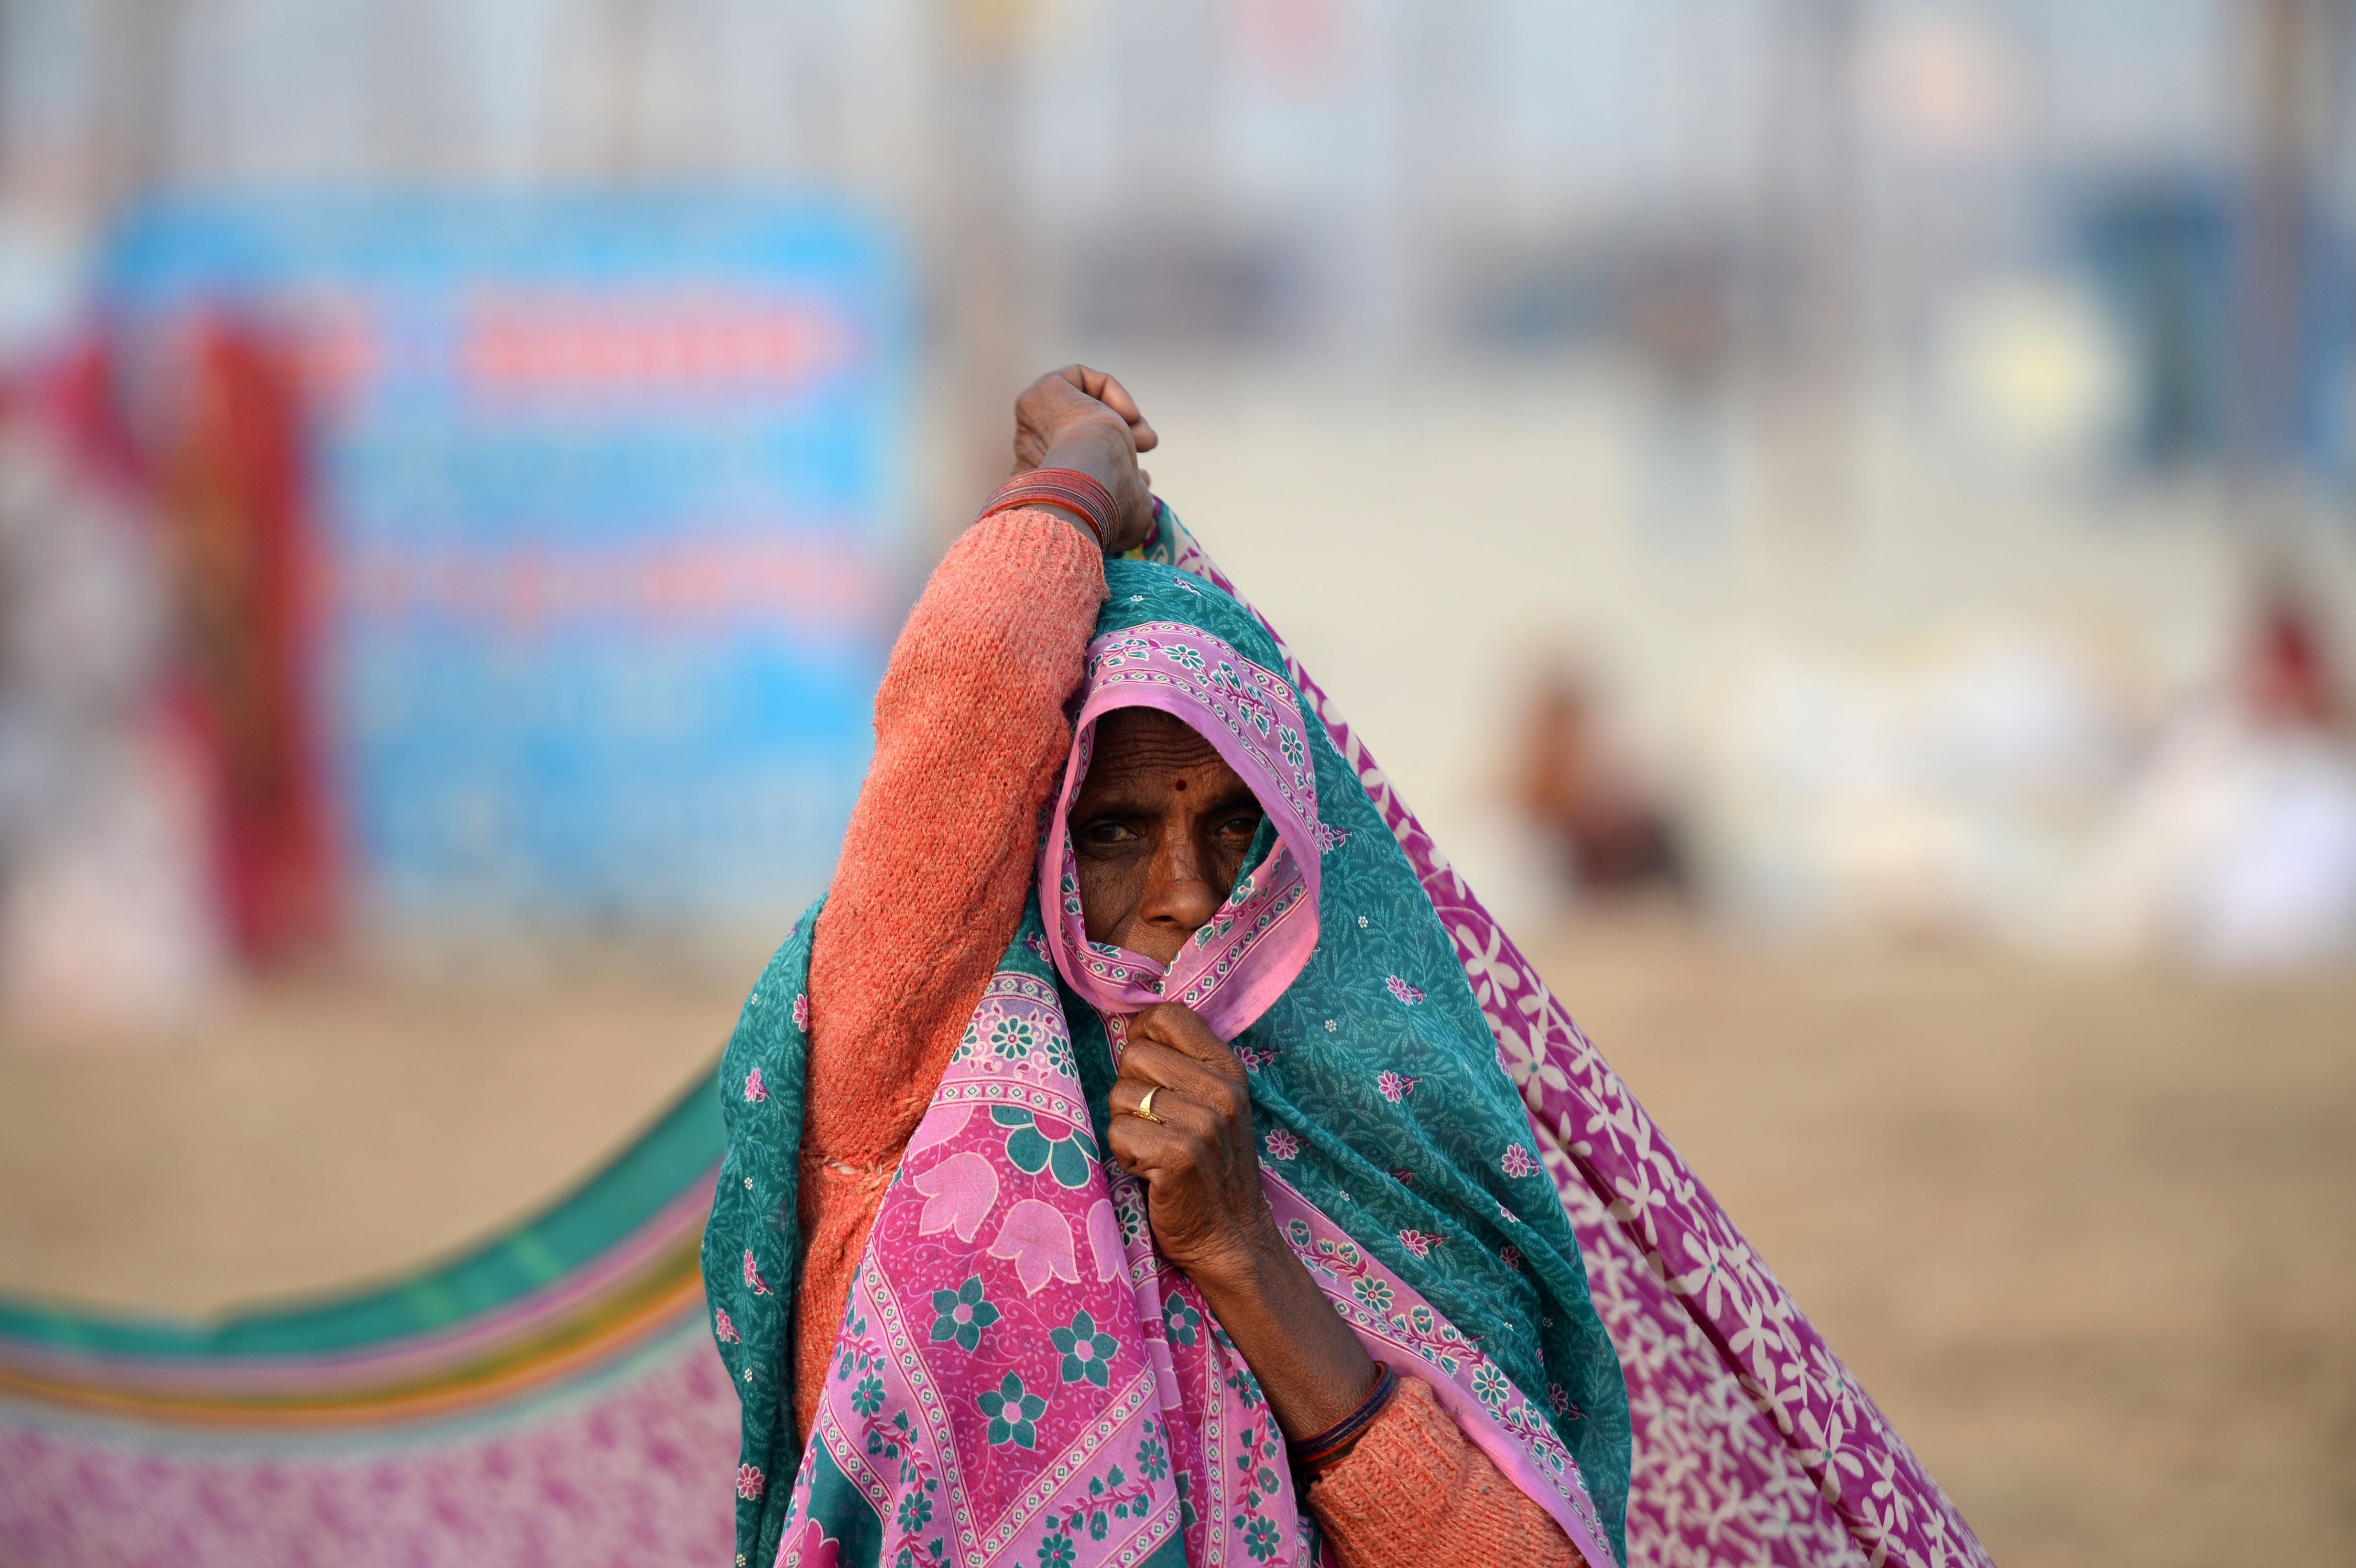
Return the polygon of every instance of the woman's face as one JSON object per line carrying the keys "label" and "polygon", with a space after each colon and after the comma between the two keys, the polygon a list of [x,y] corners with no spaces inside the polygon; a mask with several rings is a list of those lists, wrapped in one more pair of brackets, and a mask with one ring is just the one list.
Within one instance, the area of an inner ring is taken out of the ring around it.
{"label": "woman's face", "polygon": [[1114,944],[1168,965],[1224,902],[1240,870],[1263,814],[1256,797],[1205,739],[1177,718],[1156,709],[1131,707],[1108,713],[1097,725],[1090,769],[1069,812],[1087,935],[1092,941]]}

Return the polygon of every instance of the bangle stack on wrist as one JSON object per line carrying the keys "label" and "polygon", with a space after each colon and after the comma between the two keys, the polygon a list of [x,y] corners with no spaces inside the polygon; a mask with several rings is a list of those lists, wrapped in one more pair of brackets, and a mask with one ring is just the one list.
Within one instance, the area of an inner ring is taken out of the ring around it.
{"label": "bangle stack on wrist", "polygon": [[1073,515],[1087,526],[1102,551],[1118,518],[1118,507],[1112,494],[1097,479],[1076,469],[1040,468],[1012,477],[994,492],[977,517],[978,521],[1009,509],[1050,505]]}
{"label": "bangle stack on wrist", "polygon": [[1387,1363],[1381,1363],[1376,1385],[1350,1414],[1324,1431],[1289,1446],[1290,1462],[1301,1485],[1305,1486],[1346,1456],[1390,1402],[1398,1388],[1398,1375]]}

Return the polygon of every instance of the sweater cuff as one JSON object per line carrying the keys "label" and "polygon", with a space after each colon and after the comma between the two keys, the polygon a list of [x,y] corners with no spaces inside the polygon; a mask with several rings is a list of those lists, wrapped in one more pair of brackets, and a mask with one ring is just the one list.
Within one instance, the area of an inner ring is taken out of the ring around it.
{"label": "sweater cuff", "polygon": [[1351,1452],[1322,1475],[1307,1491],[1307,1503],[1346,1568],[1472,1568],[1479,1564],[1514,1563],[1518,1568],[1579,1568],[1584,1562],[1551,1515],[1504,1476],[1460,1429],[1428,1384],[1410,1375]]}
{"label": "sweater cuff", "polygon": [[1051,506],[1015,507],[981,517],[967,528],[952,547],[951,555],[983,549],[1022,564],[1065,570],[1096,568],[1100,578],[1104,553],[1077,517]]}

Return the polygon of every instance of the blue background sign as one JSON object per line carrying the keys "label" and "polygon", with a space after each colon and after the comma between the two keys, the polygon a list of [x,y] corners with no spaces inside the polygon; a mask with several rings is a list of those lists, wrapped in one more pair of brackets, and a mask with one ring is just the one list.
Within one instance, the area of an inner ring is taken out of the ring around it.
{"label": "blue background sign", "polygon": [[107,300],[135,337],[224,304],[288,330],[311,387],[315,506],[331,577],[317,682],[347,849],[366,906],[396,919],[467,912],[630,925],[767,916],[811,895],[827,875],[868,756],[870,701],[899,606],[893,590],[903,542],[907,287],[897,249],[874,223],[824,207],[655,197],[571,200],[366,199],[161,207],[119,234],[106,273]]}

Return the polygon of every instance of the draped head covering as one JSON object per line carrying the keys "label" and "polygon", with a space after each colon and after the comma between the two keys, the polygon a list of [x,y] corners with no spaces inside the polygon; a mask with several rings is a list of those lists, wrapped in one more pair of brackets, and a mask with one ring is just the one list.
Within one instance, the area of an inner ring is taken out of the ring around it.
{"label": "draped head covering", "polygon": [[[1322,852],[1315,765],[1298,696],[1282,676],[1205,627],[1175,620],[1127,621],[1126,614],[1183,592],[1182,606],[1205,621],[1206,587],[1168,569],[1119,560],[1107,567],[1111,595],[1089,647],[1072,751],[1043,839],[1039,892],[1057,969],[1070,986],[1101,1013],[1130,1013],[1168,1000],[1194,1009],[1219,1038],[1228,1040],[1262,1015],[1300,974],[1318,944]],[[1098,722],[1109,711],[1133,706],[1172,714],[1205,737],[1261,801],[1266,827],[1228,898],[1169,965],[1087,938],[1068,816],[1092,763]]]}

